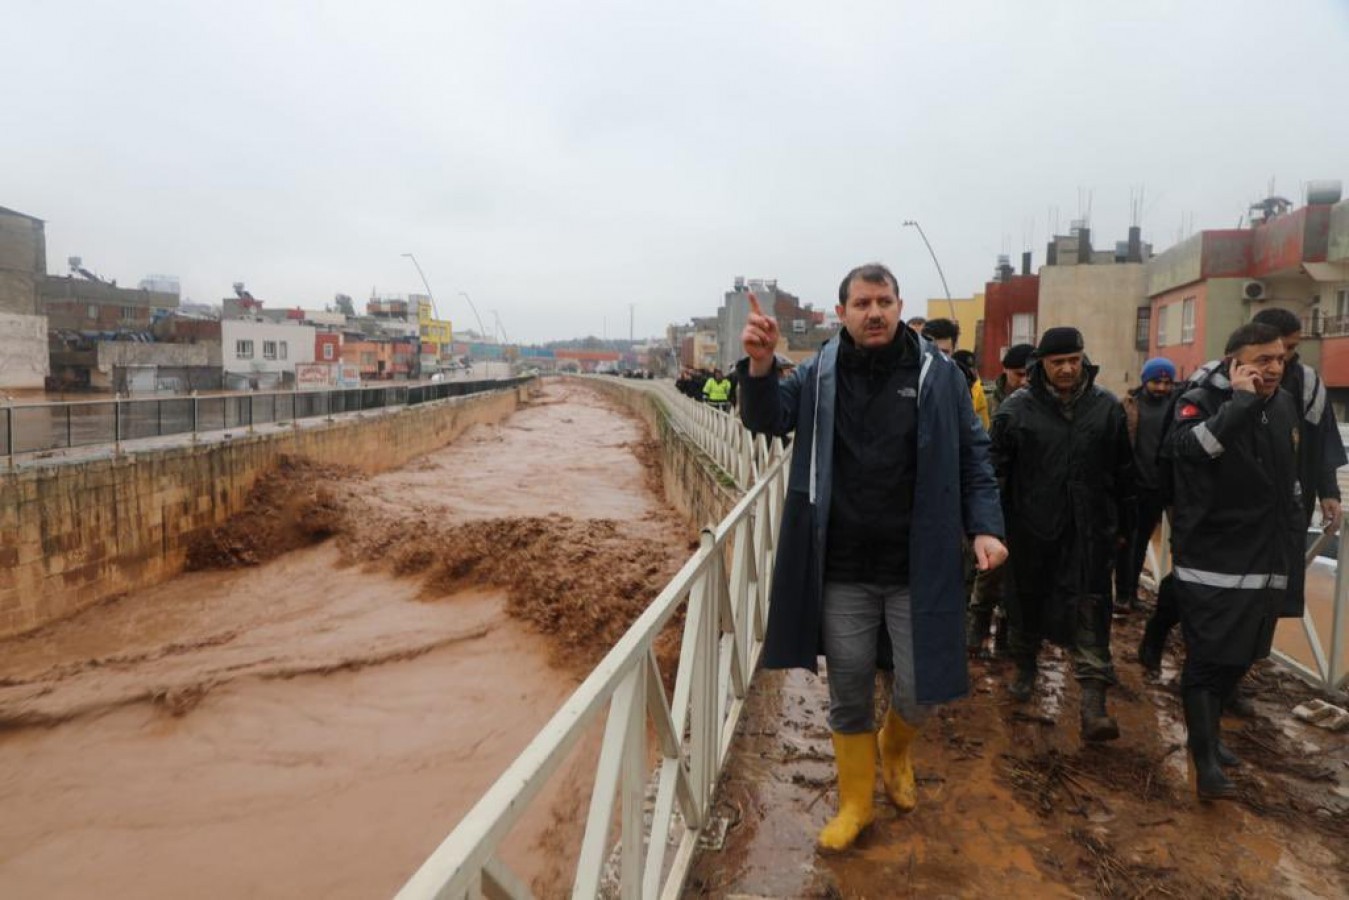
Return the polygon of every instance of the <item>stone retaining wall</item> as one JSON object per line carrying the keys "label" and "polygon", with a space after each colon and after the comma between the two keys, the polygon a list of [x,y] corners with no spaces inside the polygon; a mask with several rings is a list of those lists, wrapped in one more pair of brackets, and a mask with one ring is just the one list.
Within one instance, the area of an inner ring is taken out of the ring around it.
{"label": "stone retaining wall", "polygon": [[182,571],[188,540],[197,532],[218,525],[240,510],[259,475],[275,466],[282,455],[300,456],[322,463],[354,466],[371,473],[397,468],[410,460],[450,443],[472,424],[498,422],[513,413],[530,388],[526,385],[514,389],[457,398],[386,412],[364,414],[212,442],[128,452],[118,458],[59,463],[23,469],[0,476],[0,637],[27,631],[123,593],[166,581]]}

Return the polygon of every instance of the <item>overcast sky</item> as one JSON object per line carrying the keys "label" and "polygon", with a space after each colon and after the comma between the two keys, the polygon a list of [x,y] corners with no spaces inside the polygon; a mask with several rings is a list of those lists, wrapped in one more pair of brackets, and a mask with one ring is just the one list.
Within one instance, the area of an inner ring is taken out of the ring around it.
{"label": "overcast sky", "polygon": [[1300,203],[1303,181],[1349,177],[1349,2],[1342,0],[1171,2],[528,2],[358,3],[6,0],[0,81],[0,204],[47,220],[48,271],[63,273],[67,255],[126,285],[154,272],[176,274],[193,301],[218,301],[239,280],[270,306],[323,307],[336,294],[415,293],[421,284],[405,252],[417,254],[444,314],[462,329],[475,323],[459,291],[467,291],[490,326],[495,309],[511,339],[531,341],[595,334],[626,337],[631,302],[638,336],[659,334],[667,323],[713,312],[736,275],[771,277],[816,306],[831,305],[839,278],[853,264],[878,258],[896,269],[909,316],[942,292],[936,271],[909,219],[921,222],[958,297],[982,289],[999,253],[1033,249],[1039,266],[1055,209],[1061,231],[1090,204],[1097,246],[1125,238],[1132,190],[1143,187],[1143,236],[1159,250],[1171,245],[1188,216],[1196,229],[1232,226],[1269,185]]}

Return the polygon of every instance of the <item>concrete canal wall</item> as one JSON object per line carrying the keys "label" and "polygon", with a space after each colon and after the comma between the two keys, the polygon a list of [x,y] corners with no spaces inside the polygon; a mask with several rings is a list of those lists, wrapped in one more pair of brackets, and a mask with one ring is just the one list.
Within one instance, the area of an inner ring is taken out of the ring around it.
{"label": "concrete canal wall", "polygon": [[0,637],[27,631],[118,595],[165,581],[182,571],[190,538],[241,511],[257,478],[285,456],[305,457],[321,463],[354,466],[371,473],[397,468],[413,458],[450,443],[472,424],[501,422],[528,396],[528,385],[510,390],[462,397],[387,412],[359,415],[249,435],[240,430],[228,440],[129,451],[119,457],[59,462],[19,469],[0,476]]}

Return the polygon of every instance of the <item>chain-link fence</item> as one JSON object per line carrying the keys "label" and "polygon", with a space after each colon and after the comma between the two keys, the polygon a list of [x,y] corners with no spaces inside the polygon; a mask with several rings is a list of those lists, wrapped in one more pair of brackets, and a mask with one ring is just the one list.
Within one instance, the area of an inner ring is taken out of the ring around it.
{"label": "chain-link fence", "polygon": [[4,406],[0,420],[0,446],[7,456],[181,434],[218,431],[382,408],[415,405],[451,397],[514,387],[530,379],[520,378],[414,384],[395,384],[345,389],[132,399],[113,399]]}

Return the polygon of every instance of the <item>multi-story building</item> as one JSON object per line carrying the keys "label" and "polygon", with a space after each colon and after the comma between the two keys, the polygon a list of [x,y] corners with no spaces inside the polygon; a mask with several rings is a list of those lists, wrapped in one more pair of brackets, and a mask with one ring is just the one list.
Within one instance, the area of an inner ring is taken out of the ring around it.
{"label": "multi-story building", "polygon": [[1349,204],[1340,201],[1339,182],[1310,182],[1305,206],[1294,209],[1292,202],[1275,196],[1254,205],[1249,228],[1201,231],[1154,258],[1148,266],[1147,352],[1172,359],[1183,377],[1207,361],[1221,357],[1228,334],[1263,308],[1278,307],[1294,312],[1304,323],[1300,355],[1307,364],[1321,367],[1333,401],[1341,412],[1349,396],[1349,313]]}
{"label": "multi-story building", "polygon": [[226,319],[221,322],[222,358],[225,386],[230,389],[248,389],[265,390],[278,388],[293,383],[296,363],[313,363],[316,346],[316,330],[312,326],[289,323],[266,322],[249,319]]}
{"label": "multi-story building", "polygon": [[1020,275],[1015,273],[1008,256],[1000,256],[994,280],[986,284],[978,361],[980,374],[990,380],[1001,371],[1001,358],[1010,345],[1037,342],[1039,334],[1051,327],[1073,326],[1082,332],[1088,358],[1099,368],[1096,383],[1118,395],[1136,385],[1146,347],[1140,347],[1134,327],[1141,307],[1146,307],[1146,263],[1151,255],[1151,245],[1142,241],[1139,227],[1130,227],[1127,241],[1118,242],[1109,250],[1094,250],[1090,230],[1084,223],[1076,222],[1068,235],[1056,235],[1048,246],[1047,262],[1036,275],[1031,273],[1031,253],[1023,253]]}
{"label": "multi-story building", "polygon": [[979,338],[981,349],[976,355],[980,376],[986,380],[994,380],[1001,371],[1001,359],[1010,346],[1025,343],[1035,344],[1038,335],[1037,324],[1040,276],[1031,272],[1031,253],[1023,253],[1021,272],[1017,275],[1006,256],[1000,257],[994,279],[985,285],[984,298],[984,311]]}
{"label": "multi-story building", "polygon": [[0,388],[41,388],[49,372],[48,341],[48,325],[41,308],[39,286],[46,273],[45,227],[43,221],[35,217],[0,207]]}

